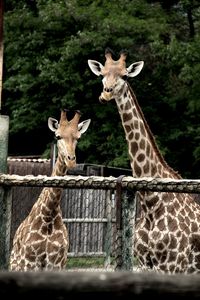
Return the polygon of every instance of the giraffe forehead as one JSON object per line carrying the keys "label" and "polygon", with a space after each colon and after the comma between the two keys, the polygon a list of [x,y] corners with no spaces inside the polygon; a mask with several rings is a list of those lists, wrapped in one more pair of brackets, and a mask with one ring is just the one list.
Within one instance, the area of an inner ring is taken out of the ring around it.
{"label": "giraffe forehead", "polygon": [[58,134],[61,135],[63,137],[76,137],[78,133],[78,126],[74,124],[73,125],[67,122],[62,122],[56,132],[57,136]]}
{"label": "giraffe forehead", "polygon": [[110,62],[106,62],[104,67],[102,71],[102,74],[103,76],[116,77],[125,75],[127,72],[125,64],[120,63],[122,62],[116,61],[112,61]]}

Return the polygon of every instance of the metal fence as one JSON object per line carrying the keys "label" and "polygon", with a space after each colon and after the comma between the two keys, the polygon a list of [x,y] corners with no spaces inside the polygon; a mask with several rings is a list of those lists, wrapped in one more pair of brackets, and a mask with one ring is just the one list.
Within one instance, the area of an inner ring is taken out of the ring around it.
{"label": "metal fence", "polygon": [[[136,210],[136,204],[134,200],[135,191],[149,191],[185,193],[190,193],[194,194],[200,192],[200,180],[184,180],[156,179],[148,178],[138,179],[126,176],[114,177],[84,176],[76,176],[70,175],[62,177],[34,176],[30,175],[28,176],[6,175],[0,175],[1,199],[0,219],[1,255],[1,265],[5,267],[5,261],[9,256],[10,247],[9,243],[10,239],[11,207],[11,196],[10,187],[16,188],[21,186],[28,187],[58,186],[63,187],[65,191],[63,196],[64,202],[62,200],[63,217],[69,232],[70,242],[70,246],[66,270],[104,269],[107,270],[133,270],[137,265],[134,260],[133,252],[134,234],[134,225]],[[186,218],[182,221],[187,222]]]}
{"label": "metal fence", "polygon": [[[116,236],[116,211],[115,190],[111,189],[98,189],[86,188],[88,189],[76,188],[76,183],[73,188],[63,190],[61,205],[63,219],[69,232],[69,248],[67,269],[76,269],[80,270],[84,268],[103,268],[107,270],[113,270],[114,259],[113,255]],[[29,213],[33,205],[37,199],[43,187],[12,186],[12,205],[10,235],[10,242],[11,246],[15,232],[20,224]],[[31,174],[35,176],[39,174],[45,175],[50,174],[51,164],[50,160],[35,159],[32,157],[28,158],[8,159],[9,174],[15,174],[22,175]],[[71,174],[96,175],[114,174],[118,175],[122,172],[130,174],[132,170],[116,168],[110,168],[103,166],[88,164],[77,165],[76,170],[71,170]]]}
{"label": "metal fence", "polygon": [[69,235],[68,269],[71,268],[75,269],[88,268],[105,268],[107,269],[112,267],[113,259],[112,255],[115,242],[116,224],[116,208],[115,204],[114,191],[101,189],[69,189],[64,191],[62,212],[63,210],[63,219],[68,229]]}
{"label": "metal fence", "polygon": [[[81,182],[84,177],[67,175],[68,179],[76,178],[78,181],[73,183],[69,188],[63,190],[63,194],[61,203],[63,218],[69,233],[69,245],[68,262],[65,270],[101,269],[108,270],[115,270],[117,267],[117,259],[118,251],[116,247],[118,237],[118,225],[121,221],[121,217],[117,217],[116,192],[115,188],[107,186],[101,186],[103,177],[96,177],[101,179],[98,186],[93,188],[92,181],[86,188]],[[1,239],[2,241],[0,250],[2,254],[1,259],[8,260],[10,251],[12,244],[13,235],[11,230],[14,219],[16,227],[17,214],[21,220],[22,218],[21,211],[24,205],[23,196],[18,202],[13,205],[12,192],[8,187],[12,186],[13,191],[15,194],[17,189],[21,189],[24,185],[24,190],[31,189],[39,189],[44,185],[43,178],[38,182],[33,184],[29,183],[25,183],[27,178],[28,182],[32,178],[37,181],[37,177],[30,175],[26,176],[12,175],[0,175],[2,181],[0,185],[5,186],[2,190],[5,195],[1,195],[1,204],[8,203],[4,210],[4,217],[2,221]],[[7,265],[3,261],[2,266]],[[9,183],[5,178],[11,180]],[[24,219],[28,212],[24,215]],[[21,183],[18,182],[19,178]],[[53,178],[45,176],[47,178]]]}
{"label": "metal fence", "polygon": [[[69,236],[69,241],[68,264],[67,269],[96,268],[105,268],[110,269],[112,264],[111,252],[112,254],[115,241],[116,229],[116,215],[115,194],[115,190],[95,189],[88,189],[76,188],[74,185],[74,188],[67,189],[63,189],[63,193],[61,202],[62,216],[68,230]],[[10,243],[12,246],[12,241],[16,230],[25,217],[26,217],[31,209],[34,202],[33,199],[37,200],[41,190],[41,187],[12,187],[12,207],[11,220]]]}

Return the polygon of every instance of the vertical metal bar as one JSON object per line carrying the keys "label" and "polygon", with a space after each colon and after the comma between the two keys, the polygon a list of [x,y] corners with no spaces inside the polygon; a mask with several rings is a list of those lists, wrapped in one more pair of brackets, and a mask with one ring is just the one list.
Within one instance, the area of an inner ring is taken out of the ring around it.
{"label": "vertical metal bar", "polygon": [[7,116],[0,115],[0,173],[7,173],[7,162],[8,144],[9,126],[9,117]]}
{"label": "vertical metal bar", "polygon": [[133,257],[134,237],[133,235],[134,231],[135,211],[136,207],[135,202],[135,192],[128,190],[123,190],[122,187],[121,182],[124,176],[119,176],[117,180],[116,197],[116,209],[117,207],[116,216],[117,237],[116,242],[116,270],[129,270],[129,271],[133,270]]}
{"label": "vertical metal bar", "polygon": [[56,143],[53,142],[51,145],[50,161],[50,173],[51,175],[54,168],[56,160],[57,152],[57,147]]}
{"label": "vertical metal bar", "polygon": [[121,270],[123,266],[122,247],[122,189],[121,182],[124,176],[125,175],[122,175],[117,178],[116,193],[116,233],[115,252],[116,267],[114,268],[117,270]]}
{"label": "vertical metal bar", "polygon": [[106,256],[104,264],[105,269],[106,268],[110,267],[111,263],[111,259],[112,243],[112,195],[111,190],[106,190],[106,216],[107,220],[106,227],[105,244],[105,248]]}
{"label": "vertical metal bar", "polygon": [[117,178],[116,193],[116,223],[117,229],[119,229],[120,230],[122,226],[122,203],[121,199],[122,189],[121,182],[123,178],[126,175],[122,175]]}
{"label": "vertical metal bar", "polygon": [[[5,269],[7,265],[7,260],[9,248],[9,244],[7,244],[10,237],[7,236],[8,233],[7,228],[10,228],[11,224],[10,207],[9,199],[7,196],[6,189],[5,191],[4,187],[0,187],[0,269]],[[7,163],[8,143],[9,121],[9,117],[0,115],[0,173],[7,173]]]}
{"label": "vertical metal bar", "polygon": [[0,239],[0,270],[3,270],[8,268],[8,263],[10,251],[10,239],[11,219],[12,199],[12,192],[11,188],[5,188],[7,189],[0,188]]}
{"label": "vertical metal bar", "polygon": [[[88,223],[85,223],[82,225],[84,229],[83,230],[83,253],[87,253],[87,249],[88,235]],[[89,218],[89,206],[90,190],[88,189],[86,190],[85,191],[85,203],[84,218]]]}

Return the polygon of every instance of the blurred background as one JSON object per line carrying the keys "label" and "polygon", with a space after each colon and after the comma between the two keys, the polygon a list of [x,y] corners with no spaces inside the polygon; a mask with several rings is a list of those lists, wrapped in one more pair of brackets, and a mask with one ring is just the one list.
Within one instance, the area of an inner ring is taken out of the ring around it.
{"label": "blurred background", "polygon": [[4,54],[2,102],[2,113],[8,115],[10,120],[8,156],[26,156],[33,155],[45,158],[49,157],[53,134],[48,128],[47,123],[48,117],[60,118],[60,108],[79,109],[82,113],[81,121],[90,118],[93,120],[87,132],[77,146],[77,163],[98,164],[111,167],[130,168],[126,141],[120,118],[114,101],[106,105],[100,104],[98,98],[102,90],[101,78],[94,75],[88,67],[87,59],[99,60],[103,65],[105,60],[104,53],[106,47],[110,47],[116,54],[116,60],[121,49],[128,49],[127,67],[134,62],[144,60],[144,68],[138,76],[129,80],[157,143],[168,164],[177,171],[185,178],[200,178],[200,15],[200,2],[196,0],[168,0],[164,1],[136,0],[132,1],[122,0],[93,0],[6,0],[4,4],[4,22],[3,26]]}

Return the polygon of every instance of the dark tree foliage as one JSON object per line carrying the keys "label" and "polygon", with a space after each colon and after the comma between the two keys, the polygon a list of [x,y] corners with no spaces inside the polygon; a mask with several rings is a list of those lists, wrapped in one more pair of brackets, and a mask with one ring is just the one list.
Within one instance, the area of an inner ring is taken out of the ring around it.
{"label": "dark tree foliage", "polygon": [[[52,135],[47,126],[47,120],[49,116],[59,118],[61,108],[78,109],[82,112],[81,120],[92,118],[90,127],[78,146],[78,162],[95,163],[123,167],[129,167],[129,161],[126,142],[120,119],[114,102],[107,105],[100,104],[98,98],[102,89],[101,78],[97,78],[89,69],[87,59],[95,59],[104,63],[104,52],[106,47],[112,48],[116,53],[116,58],[121,49],[128,49],[127,65],[140,60],[144,60],[145,64],[141,73],[130,81],[149,125],[164,156],[169,165],[180,172],[183,177],[199,178],[200,156],[200,143],[199,139],[200,127],[199,117],[200,107],[200,81],[199,77],[200,61],[200,40],[199,36],[200,14],[200,6],[196,0],[165,1],[125,0],[114,1],[98,0],[94,1],[86,0],[27,0],[22,1],[8,0],[5,5],[4,22],[4,67],[3,90],[3,113],[8,114],[10,119],[9,155],[30,155],[34,154],[47,155],[52,141]],[[188,7],[191,11],[192,23],[188,19]]]}
{"label": "dark tree foliage", "polygon": [[180,1],[181,0],[147,0],[148,3],[160,3],[161,7],[166,10],[168,10],[172,9],[174,5],[178,4]]}

